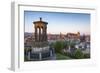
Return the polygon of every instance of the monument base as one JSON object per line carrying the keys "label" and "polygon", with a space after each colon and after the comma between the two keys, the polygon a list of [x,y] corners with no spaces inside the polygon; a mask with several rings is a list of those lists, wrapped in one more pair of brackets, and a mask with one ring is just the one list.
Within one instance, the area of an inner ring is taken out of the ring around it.
{"label": "monument base", "polygon": [[55,58],[55,56],[53,50],[50,49],[48,45],[47,47],[37,48],[32,48],[31,52],[29,52],[27,57],[27,61],[36,61],[49,60],[54,60]]}
{"label": "monument base", "polygon": [[42,41],[44,42],[32,42],[32,44],[30,49],[31,50],[27,52],[27,55],[25,55],[25,61],[38,61],[47,60],[51,60],[55,59],[55,56],[54,49],[53,49],[49,47],[49,43],[46,41]]}

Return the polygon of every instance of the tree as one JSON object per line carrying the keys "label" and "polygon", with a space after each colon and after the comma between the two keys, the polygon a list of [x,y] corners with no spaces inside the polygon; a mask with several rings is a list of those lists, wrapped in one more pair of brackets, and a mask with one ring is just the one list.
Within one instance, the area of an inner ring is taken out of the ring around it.
{"label": "tree", "polygon": [[51,43],[49,44],[50,48],[54,48],[54,43]]}
{"label": "tree", "polygon": [[69,42],[71,43],[69,44],[71,48],[75,48],[75,45],[74,40],[73,42]]}
{"label": "tree", "polygon": [[66,41],[64,43],[64,48],[67,48],[68,50],[69,43],[70,42]]}
{"label": "tree", "polygon": [[54,45],[55,51],[56,52],[62,53],[61,52],[64,47],[64,42],[60,41],[56,41]]}
{"label": "tree", "polygon": [[74,52],[74,56],[76,59],[80,59],[84,58],[84,56],[83,52],[79,49],[78,49]]}

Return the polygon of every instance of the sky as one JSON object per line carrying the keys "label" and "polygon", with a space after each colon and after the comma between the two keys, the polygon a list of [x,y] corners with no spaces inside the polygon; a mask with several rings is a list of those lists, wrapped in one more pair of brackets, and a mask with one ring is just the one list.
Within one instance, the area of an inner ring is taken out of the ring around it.
{"label": "sky", "polygon": [[48,22],[47,29],[47,33],[53,34],[57,34],[62,33],[62,34],[71,33],[75,33],[80,32],[82,34],[90,34],[90,14],[84,13],[70,13],[64,12],[66,13],[62,12],[44,12],[40,11],[42,12],[38,11],[24,11],[24,20],[25,28],[25,32],[29,32],[34,33],[34,26],[33,22],[35,21],[39,21],[41,16],[42,18],[42,20],[46,22]]}

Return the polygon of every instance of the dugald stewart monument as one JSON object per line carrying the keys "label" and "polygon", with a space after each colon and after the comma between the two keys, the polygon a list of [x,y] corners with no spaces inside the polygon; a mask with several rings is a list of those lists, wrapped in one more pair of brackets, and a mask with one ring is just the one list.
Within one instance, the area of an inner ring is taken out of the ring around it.
{"label": "dugald stewart monument", "polygon": [[54,57],[53,53],[53,49],[49,47],[49,44],[47,38],[47,26],[48,22],[42,21],[42,20],[41,16],[39,21],[34,21],[33,23],[35,31],[34,34],[34,39],[31,39],[31,42],[25,47],[29,47],[28,51],[26,51],[25,60],[26,61],[36,61],[41,60],[39,61],[44,60],[48,60],[53,59],[53,55]]}

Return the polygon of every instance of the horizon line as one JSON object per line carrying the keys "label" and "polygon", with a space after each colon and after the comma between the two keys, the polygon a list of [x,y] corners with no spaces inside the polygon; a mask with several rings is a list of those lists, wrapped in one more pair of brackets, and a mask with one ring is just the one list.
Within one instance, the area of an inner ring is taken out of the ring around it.
{"label": "horizon line", "polygon": [[[65,33],[59,32],[61,33],[46,33],[49,34],[61,34],[66,35],[64,34],[72,33],[77,34],[77,31],[76,33],[74,32],[69,32]],[[79,31],[80,35],[85,35],[83,34],[87,35],[91,35],[91,33],[80,33]],[[34,33],[32,32],[23,32],[26,33]]]}

